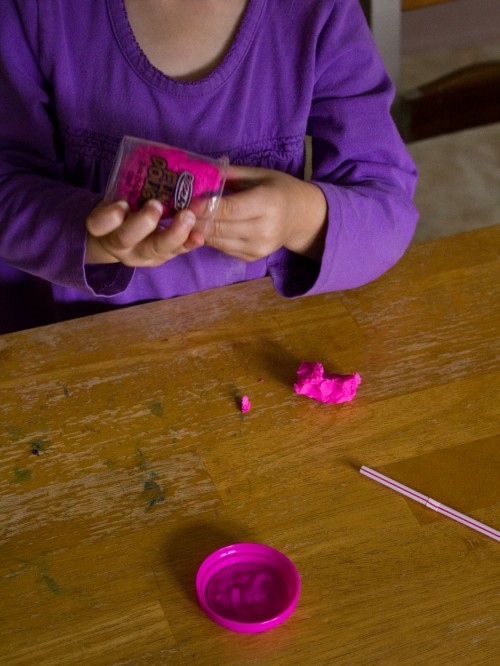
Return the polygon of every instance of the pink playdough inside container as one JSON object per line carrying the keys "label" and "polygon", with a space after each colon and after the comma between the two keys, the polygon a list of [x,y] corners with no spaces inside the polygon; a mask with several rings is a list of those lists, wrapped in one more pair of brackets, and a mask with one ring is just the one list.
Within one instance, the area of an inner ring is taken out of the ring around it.
{"label": "pink playdough inside container", "polygon": [[196,582],[197,593],[201,607],[210,618],[225,628],[241,633],[257,633],[273,628],[290,616],[297,604],[300,592],[300,578],[295,566],[283,553],[268,546],[251,543],[241,543],[222,548],[211,554],[202,564],[199,569]]}
{"label": "pink playdough inside container", "polygon": [[213,159],[164,144],[126,136],[122,140],[115,161],[114,167],[107,186],[105,197],[106,201],[126,200],[133,211],[137,211],[150,199],[156,199],[163,205],[162,226],[166,227],[176,211],[190,207],[197,215],[197,229],[206,229],[208,223],[212,221],[224,188],[228,163],[227,157]]}

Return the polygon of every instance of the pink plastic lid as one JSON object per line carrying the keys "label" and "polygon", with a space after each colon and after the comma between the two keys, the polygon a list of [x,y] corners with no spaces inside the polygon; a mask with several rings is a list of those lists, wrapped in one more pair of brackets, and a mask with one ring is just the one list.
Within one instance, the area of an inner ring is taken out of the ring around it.
{"label": "pink plastic lid", "polygon": [[268,546],[254,543],[239,543],[219,549],[205,559],[198,570],[196,581],[196,589],[200,605],[206,614],[219,625],[238,633],[257,633],[276,627],[291,615],[297,604],[300,592],[300,578],[297,570],[291,561],[281,552]]}

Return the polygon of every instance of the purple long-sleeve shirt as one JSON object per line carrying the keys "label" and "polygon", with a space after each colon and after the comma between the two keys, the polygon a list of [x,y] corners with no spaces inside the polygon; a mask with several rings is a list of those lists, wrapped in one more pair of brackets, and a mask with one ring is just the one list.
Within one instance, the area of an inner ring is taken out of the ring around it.
{"label": "purple long-sleeve shirt", "polygon": [[[122,0],[1,0],[0,13],[0,292],[6,300],[10,289],[21,286],[27,299],[25,324],[39,323],[34,316],[34,304],[46,314],[57,304],[71,306],[71,315],[85,312],[85,302],[120,304],[169,297],[269,275],[277,291],[287,298],[355,287],[377,278],[400,258],[412,238],[417,215],[412,199],[417,173],[389,115],[393,91],[357,0],[250,0],[238,31],[226,56],[211,74],[197,82],[176,82],[152,66],[137,44]],[[313,136],[313,182],[322,188],[328,204],[328,226],[324,252],[320,264],[281,249],[264,259],[248,263],[205,246],[179,256],[158,267],[133,269],[119,264],[84,267],[86,217],[102,196],[122,135],[145,137],[211,156],[228,155],[232,163],[268,167],[304,177],[304,135]],[[15,312],[4,305],[0,316],[6,331]]]}

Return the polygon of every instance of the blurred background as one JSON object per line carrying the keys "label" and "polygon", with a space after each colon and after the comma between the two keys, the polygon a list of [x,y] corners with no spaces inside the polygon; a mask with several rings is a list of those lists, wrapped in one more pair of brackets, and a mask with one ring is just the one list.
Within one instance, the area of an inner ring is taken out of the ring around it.
{"label": "blurred background", "polygon": [[[409,144],[408,148],[421,172],[415,201],[422,215],[413,240],[417,242],[466,230],[500,223],[500,123]],[[454,0],[456,1],[402,13],[402,55],[400,86],[401,91],[412,88],[456,68],[484,60],[500,59],[500,0]]]}

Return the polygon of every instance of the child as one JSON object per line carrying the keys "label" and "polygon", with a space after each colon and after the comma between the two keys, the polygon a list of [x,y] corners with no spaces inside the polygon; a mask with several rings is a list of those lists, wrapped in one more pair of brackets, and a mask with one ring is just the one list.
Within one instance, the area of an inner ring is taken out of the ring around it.
{"label": "child", "polygon": [[[417,174],[389,114],[393,91],[357,0],[87,0],[2,0],[0,13],[0,292],[4,298],[0,327],[5,331],[150,299],[160,299],[269,275],[279,294],[292,297],[357,287],[379,276],[400,258],[412,238],[417,216],[412,200]],[[221,200],[214,223],[204,236],[194,229],[190,211],[179,212],[167,230],[157,230],[160,212],[157,202],[148,202],[141,211],[132,214],[124,202],[103,205],[102,197],[122,135],[138,136],[214,157],[229,156],[228,195]],[[313,137],[312,180],[304,181],[304,135]],[[11,293],[25,295],[26,305],[5,305]]]}

